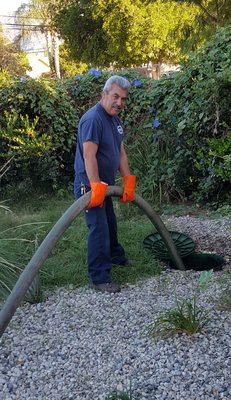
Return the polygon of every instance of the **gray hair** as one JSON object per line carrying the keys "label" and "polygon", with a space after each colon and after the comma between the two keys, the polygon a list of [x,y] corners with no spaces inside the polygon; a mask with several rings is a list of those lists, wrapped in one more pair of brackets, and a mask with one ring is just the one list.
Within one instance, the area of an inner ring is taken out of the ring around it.
{"label": "gray hair", "polygon": [[130,85],[129,81],[125,78],[121,76],[115,75],[114,75],[110,77],[106,82],[103,89],[104,92],[109,92],[111,89],[113,84],[117,84],[121,89],[126,90],[127,90],[128,92]]}

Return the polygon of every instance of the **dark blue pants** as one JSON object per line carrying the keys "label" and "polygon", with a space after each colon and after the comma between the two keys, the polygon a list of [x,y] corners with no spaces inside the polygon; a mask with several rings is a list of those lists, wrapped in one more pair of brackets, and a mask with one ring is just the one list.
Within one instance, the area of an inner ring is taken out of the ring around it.
{"label": "dark blue pants", "polygon": [[111,282],[110,272],[112,264],[124,264],[126,261],[125,253],[123,247],[118,243],[117,232],[117,223],[112,201],[111,197],[107,197],[102,208],[96,207],[85,211],[85,215],[86,221],[89,231],[87,246],[88,250],[88,271],[90,279],[94,284],[101,283]]}
{"label": "dark blue pants", "polygon": [[[106,197],[102,208],[99,207],[95,207],[85,211],[85,217],[89,232],[87,244],[88,258],[87,256],[88,264],[88,272],[90,280],[95,284],[111,282],[110,272],[112,264],[123,264],[127,261],[123,247],[118,243],[117,232],[117,223],[112,200],[110,197]],[[75,197],[80,197],[81,195],[80,187]],[[86,187],[86,191],[90,190],[90,188]]]}

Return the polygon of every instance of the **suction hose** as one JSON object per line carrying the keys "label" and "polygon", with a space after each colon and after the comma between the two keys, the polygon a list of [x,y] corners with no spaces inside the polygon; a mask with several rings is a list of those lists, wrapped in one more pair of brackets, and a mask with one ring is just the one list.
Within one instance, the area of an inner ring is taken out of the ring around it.
{"label": "suction hose", "polygon": [[[51,252],[56,243],[73,221],[88,205],[90,198],[90,192],[88,192],[72,204],[66,211],[53,227],[47,235],[21,274],[12,291],[3,306],[0,313],[0,336],[3,334],[10,321],[21,302],[32,282],[38,270],[43,264]],[[134,202],[147,216],[156,228],[159,233],[162,237],[177,268],[181,270],[185,270],[183,263],[177,251],[169,233],[158,214],[153,210],[149,204],[138,195],[136,195]],[[119,197],[122,193],[122,188],[115,186],[109,186],[107,190],[107,196],[114,196]]]}

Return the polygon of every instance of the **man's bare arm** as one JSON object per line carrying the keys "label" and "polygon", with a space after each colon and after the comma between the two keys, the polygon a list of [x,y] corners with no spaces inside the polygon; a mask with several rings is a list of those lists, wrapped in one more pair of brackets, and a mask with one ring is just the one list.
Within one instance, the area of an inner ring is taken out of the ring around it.
{"label": "man's bare arm", "polygon": [[119,171],[122,177],[125,176],[132,174],[130,172],[130,170],[127,155],[124,146],[122,142],[121,147],[121,153],[120,160]]}
{"label": "man's bare arm", "polygon": [[98,146],[95,142],[88,141],[83,144],[83,154],[85,165],[87,175],[90,182],[100,182],[98,167],[97,159],[96,156],[98,148]]}

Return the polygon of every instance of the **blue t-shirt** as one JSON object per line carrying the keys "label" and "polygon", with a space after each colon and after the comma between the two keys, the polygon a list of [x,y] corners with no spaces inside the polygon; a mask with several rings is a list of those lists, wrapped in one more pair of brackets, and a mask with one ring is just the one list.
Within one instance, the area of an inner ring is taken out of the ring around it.
{"label": "blue t-shirt", "polygon": [[77,144],[75,160],[75,174],[74,191],[76,195],[81,183],[89,187],[89,180],[86,173],[83,155],[83,143],[89,141],[96,143],[98,147],[96,158],[97,158],[100,180],[110,185],[114,185],[115,181],[115,177],[119,167],[120,161],[121,144],[123,140],[124,136],[120,118],[117,116],[110,116],[98,102],[97,104],[86,112],[81,118],[78,127]]}

